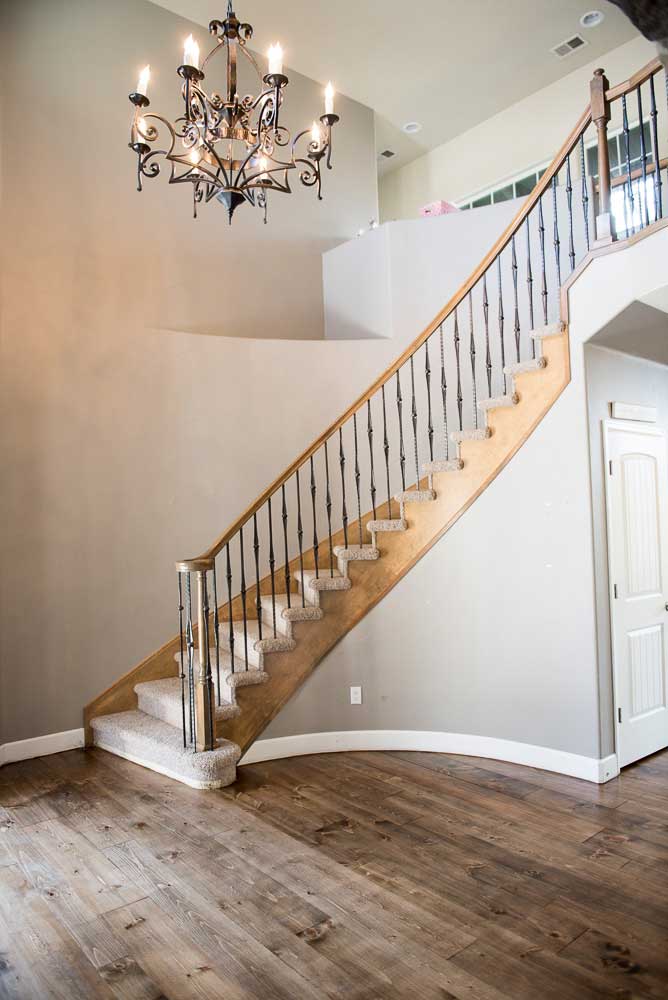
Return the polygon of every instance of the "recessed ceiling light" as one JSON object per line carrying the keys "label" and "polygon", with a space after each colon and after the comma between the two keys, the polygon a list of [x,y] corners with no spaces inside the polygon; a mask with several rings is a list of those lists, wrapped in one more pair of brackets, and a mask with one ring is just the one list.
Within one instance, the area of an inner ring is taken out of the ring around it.
{"label": "recessed ceiling light", "polygon": [[414,134],[420,132],[422,128],[422,124],[418,122],[412,121],[404,124],[402,128],[405,133],[410,134]]}
{"label": "recessed ceiling light", "polygon": [[585,28],[592,28],[601,24],[604,19],[604,13],[598,10],[593,10],[586,13],[580,18],[580,25]]}

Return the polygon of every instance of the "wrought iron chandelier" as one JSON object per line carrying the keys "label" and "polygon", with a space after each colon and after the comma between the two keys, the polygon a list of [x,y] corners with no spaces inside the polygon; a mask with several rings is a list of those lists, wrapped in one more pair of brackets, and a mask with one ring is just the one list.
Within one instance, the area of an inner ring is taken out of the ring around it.
{"label": "wrought iron chandelier", "polygon": [[[278,120],[289,78],[283,72],[281,45],[272,45],[268,53],[268,72],[263,75],[254,56],[246,47],[254,32],[251,25],[238,20],[229,1],[225,20],[211,20],[209,30],[217,41],[200,66],[199,47],[191,35],[185,42],[184,61],[177,71],[183,82],[184,114],[172,123],[160,115],[145,111],[150,105],[147,95],[150,73],[149,65],[142,70],[136,90],[128,96],[134,108],[129,147],[137,153],[137,190],[142,191],[142,178],[155,178],[161,171],[161,157],[169,161],[169,184],[189,183],[192,187],[194,218],[198,206],[215,198],[226,207],[230,224],[236,207],[245,202],[262,209],[266,223],[269,192],[291,193],[289,174],[296,169],[302,186],[315,187],[321,201],[321,163],[331,170],[332,126],[340,119],[334,112],[334,91],[330,82],[325,91],[325,113],[309,128],[292,137],[289,130]],[[205,69],[223,51],[226,56],[226,96],[204,90]],[[252,65],[263,87],[258,95],[238,96],[237,84],[239,52]]]}

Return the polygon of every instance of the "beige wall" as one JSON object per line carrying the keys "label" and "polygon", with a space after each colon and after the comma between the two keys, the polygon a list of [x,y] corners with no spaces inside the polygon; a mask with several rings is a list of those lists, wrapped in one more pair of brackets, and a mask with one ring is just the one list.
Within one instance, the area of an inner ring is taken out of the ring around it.
{"label": "beige wall", "polygon": [[[581,68],[405,166],[383,177],[380,186],[380,220],[413,218],[424,204],[439,199],[457,201],[551,160],[567,136],[588,101],[590,79],[597,62]],[[639,37],[610,52],[601,61],[612,84],[624,80],[656,55],[655,45]]]}
{"label": "beige wall", "polygon": [[[213,203],[193,222],[188,192],[158,179],[136,194],[134,157],[127,147],[130,112],[127,94],[136,82],[137,68],[149,60],[154,68],[153,106],[178,114],[177,64],[183,39],[192,29],[203,43],[205,31],[143,0],[27,0],[1,5],[2,29],[2,266],[0,287],[2,370],[0,666],[0,743],[79,726],[82,705],[175,632],[174,561],[209,543],[315,432],[351,401],[355,379],[309,414],[314,399],[300,366],[299,345],[274,342],[277,359],[260,342],[194,333],[249,337],[323,338],[321,252],[348,237],[377,212],[372,113],[354,102],[340,99],[341,125],[322,203],[297,183],[295,195],[274,199],[268,226],[243,205],[230,229],[222,209]],[[321,106],[321,86],[297,76],[290,85],[287,122],[310,122]],[[361,389],[389,359],[368,356],[360,366]],[[252,461],[263,446],[273,464]],[[327,373],[338,371],[330,344]]]}

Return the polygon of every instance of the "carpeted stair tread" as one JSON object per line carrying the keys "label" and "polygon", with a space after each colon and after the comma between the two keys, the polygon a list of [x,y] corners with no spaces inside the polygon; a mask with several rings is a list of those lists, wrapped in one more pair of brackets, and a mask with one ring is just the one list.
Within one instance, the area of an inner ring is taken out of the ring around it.
{"label": "carpeted stair tread", "polygon": [[551,337],[558,336],[564,333],[566,329],[566,325],[562,320],[548,325],[537,328],[530,333],[530,337],[536,340],[545,339]]}
{"label": "carpeted stair tread", "polygon": [[491,436],[491,430],[486,427],[481,428],[453,431],[450,435],[451,440],[456,443],[460,443],[466,441],[479,441],[487,439]]}
{"label": "carpeted stair tread", "polygon": [[493,409],[504,408],[509,408],[515,406],[519,401],[517,394],[513,393],[497,397],[493,397],[479,401],[477,405],[480,411],[485,412]]}
{"label": "carpeted stair tread", "polygon": [[508,365],[503,369],[506,376],[514,377],[518,375],[539,371],[543,369],[547,366],[546,358],[538,357],[536,358],[518,362]]}
{"label": "carpeted stair tread", "polygon": [[414,490],[405,490],[395,495],[394,499],[402,505],[408,502],[419,503],[430,502],[436,499],[436,495],[434,491],[430,489]]}
{"label": "carpeted stair tread", "polygon": [[439,459],[423,463],[422,468],[423,472],[430,475],[437,473],[452,472],[461,471],[464,466],[464,462],[458,458],[456,459]]}
{"label": "carpeted stair tread", "polygon": [[[181,680],[178,676],[166,679],[144,682],[137,684],[134,689],[138,699],[138,706],[139,710],[174,727],[181,729],[183,724],[183,717]],[[225,701],[220,706],[215,704],[215,717],[222,720],[236,717],[240,711],[237,705]],[[211,672],[214,677],[216,672],[214,667]],[[188,696],[186,683],[186,703]]]}
{"label": "carpeted stair tread", "polygon": [[[338,570],[334,570],[333,577],[330,573],[329,569],[321,571],[317,577],[315,570],[304,570],[303,575],[303,583],[305,592],[308,593],[309,589],[315,592],[326,591],[346,590],[351,588],[351,581]],[[296,570],[293,575],[301,589],[302,583],[302,575],[301,570]]]}

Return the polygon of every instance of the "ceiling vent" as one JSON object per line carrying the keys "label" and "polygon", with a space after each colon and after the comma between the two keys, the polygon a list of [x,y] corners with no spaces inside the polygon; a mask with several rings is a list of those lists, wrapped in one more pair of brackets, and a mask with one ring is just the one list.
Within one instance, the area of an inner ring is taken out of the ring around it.
{"label": "ceiling vent", "polygon": [[575,52],[588,44],[588,43],[581,35],[577,34],[552,48],[551,52],[561,59],[568,57]]}
{"label": "ceiling vent", "polygon": [[384,149],[380,154],[380,156],[385,158],[387,159],[392,158],[395,154],[395,152],[389,149]]}

